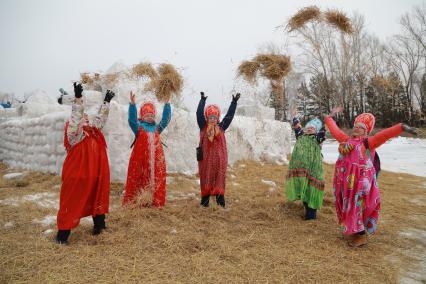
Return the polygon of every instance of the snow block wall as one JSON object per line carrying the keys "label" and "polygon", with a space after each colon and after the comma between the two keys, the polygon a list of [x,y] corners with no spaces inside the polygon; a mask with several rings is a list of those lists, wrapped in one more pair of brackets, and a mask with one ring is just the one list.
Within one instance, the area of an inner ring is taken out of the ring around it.
{"label": "snow block wall", "polygon": [[[26,103],[11,109],[0,109],[0,160],[8,165],[13,167],[61,174],[62,166],[66,153],[63,145],[64,125],[71,113],[71,107],[67,105],[59,105],[54,98],[46,101],[47,94],[38,91]],[[229,160],[230,166],[239,160],[249,159],[268,162],[287,163],[286,155],[290,153],[290,143],[291,129],[289,124],[269,119],[262,119],[237,115],[225,134],[227,141]],[[112,88],[116,93],[116,97],[111,101],[109,118],[103,132],[107,142],[111,176],[111,180],[126,181],[128,163],[131,151],[130,146],[135,138],[128,124],[128,93],[131,88],[137,95],[137,107],[139,108],[142,102],[148,100],[154,100],[157,106],[157,122],[161,119],[163,105],[158,103],[152,96],[143,93],[143,82],[129,81],[123,78]],[[195,150],[199,142],[199,131],[196,121],[196,114],[187,110],[184,106],[172,103],[172,118],[168,126],[161,135],[164,147],[168,172],[176,172],[190,175],[197,173],[198,169]],[[87,90],[86,86],[82,96],[85,96],[86,110],[89,114],[93,114],[93,108],[102,103],[103,93]]]}

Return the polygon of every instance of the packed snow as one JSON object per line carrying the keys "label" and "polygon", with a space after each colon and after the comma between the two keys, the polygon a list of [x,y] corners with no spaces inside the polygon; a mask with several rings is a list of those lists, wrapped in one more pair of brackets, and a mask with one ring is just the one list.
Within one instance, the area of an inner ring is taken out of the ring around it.
{"label": "packed snow", "polygon": [[[35,91],[26,102],[9,109],[0,109],[0,160],[14,168],[20,168],[60,174],[66,153],[63,144],[63,133],[64,125],[71,112],[70,104],[73,96],[63,97],[64,105],[59,105],[53,97],[41,91]],[[287,163],[286,157],[290,150],[290,137],[291,129],[288,123],[272,120],[271,109],[263,106],[259,113],[260,108],[253,108],[255,101],[251,99],[245,99],[238,108],[239,113],[247,116],[236,115],[230,127],[226,133],[230,165],[241,159],[250,159],[258,161],[275,162],[280,164]],[[96,87],[104,92],[85,89],[83,96],[85,103],[85,110],[91,117],[95,114],[103,99],[103,95],[107,88],[112,88],[116,95],[110,105],[110,114],[106,125],[103,131],[108,145],[108,155],[111,167],[111,179],[122,181],[126,179],[128,163],[131,151],[130,146],[134,138],[127,121],[128,111],[128,97],[130,89],[135,93],[138,107],[145,101],[154,101],[157,106],[157,121],[161,120],[162,104],[158,103],[153,95],[142,91],[146,82],[142,79],[131,79],[123,76],[112,86],[106,82]],[[168,126],[161,136],[164,144],[168,172],[177,172],[185,174],[195,174],[198,170],[197,162],[195,156],[195,150],[198,145],[199,133],[195,113],[188,110],[181,100],[173,100],[172,105],[172,118]],[[121,70],[127,67],[115,63],[110,70]],[[69,88],[68,93],[74,94]],[[225,108],[222,113],[227,113]]]}

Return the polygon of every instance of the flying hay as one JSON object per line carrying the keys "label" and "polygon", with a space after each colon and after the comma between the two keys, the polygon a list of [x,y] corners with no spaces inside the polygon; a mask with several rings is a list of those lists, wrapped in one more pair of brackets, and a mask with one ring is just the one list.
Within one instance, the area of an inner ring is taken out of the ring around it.
{"label": "flying hay", "polygon": [[258,62],[250,61],[243,61],[239,66],[237,71],[238,75],[238,76],[242,76],[245,80],[252,84],[254,84],[256,81],[257,74],[260,67],[260,65]]}
{"label": "flying hay", "polygon": [[325,19],[327,23],[345,33],[350,34],[354,31],[353,30],[352,24],[350,20],[346,15],[346,14],[340,11],[336,10],[328,10],[328,11],[324,13]]}
{"label": "flying hay", "polygon": [[158,67],[157,71],[158,75],[150,80],[145,87],[145,91],[150,91],[154,93],[160,102],[166,102],[170,101],[172,95],[179,96],[182,90],[183,86],[183,79],[181,75],[177,71],[173,65],[169,64],[162,64]]}
{"label": "flying hay", "polygon": [[308,22],[313,21],[319,21],[321,18],[321,13],[320,9],[316,6],[310,6],[301,9],[293,16],[292,16],[288,22],[287,27],[288,28],[290,32],[301,28]]}
{"label": "flying hay", "polygon": [[134,65],[131,74],[138,78],[143,77],[147,77],[152,80],[153,79],[157,77],[158,75],[157,71],[154,68],[151,63],[141,63]]}

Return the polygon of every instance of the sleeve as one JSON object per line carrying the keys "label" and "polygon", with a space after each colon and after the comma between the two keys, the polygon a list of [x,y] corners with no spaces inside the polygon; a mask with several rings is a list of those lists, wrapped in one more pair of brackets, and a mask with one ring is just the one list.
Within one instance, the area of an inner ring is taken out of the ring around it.
{"label": "sleeve", "polygon": [[68,141],[71,146],[75,145],[84,139],[84,134],[83,127],[84,123],[83,119],[84,107],[81,100],[76,99],[72,105],[71,117],[70,117],[67,131],[67,135]]}
{"label": "sleeve", "polygon": [[[297,140],[299,137],[303,135],[303,130],[301,126],[300,128],[300,122],[298,118],[296,117],[294,117],[293,120],[293,127],[295,134]],[[299,125],[297,128],[296,126],[299,124]]]}
{"label": "sleeve", "polygon": [[110,104],[108,102],[104,102],[100,107],[100,108],[93,122],[93,126],[99,129],[100,131],[104,127],[106,122],[108,118],[109,112],[109,108]]}
{"label": "sleeve", "polygon": [[322,143],[327,139],[325,138],[326,130],[324,126],[323,126],[319,132],[317,133],[316,137],[319,144],[322,145]]}
{"label": "sleeve", "polygon": [[383,130],[368,138],[368,144],[370,149],[374,149],[377,148],[383,144],[390,139],[395,137],[402,133],[403,132],[402,125],[401,123],[388,128],[387,128]]}
{"label": "sleeve", "polygon": [[225,132],[230,125],[234,117],[237,105],[237,102],[232,101],[225,116],[219,125],[222,129]]}
{"label": "sleeve", "polygon": [[200,129],[202,129],[205,127],[206,123],[206,121],[204,115],[204,109],[206,101],[206,99],[201,98],[197,108],[196,114],[197,116],[197,122]]}
{"label": "sleeve", "polygon": [[349,136],[340,129],[337,125],[334,120],[331,116],[326,116],[325,119],[325,123],[333,137],[340,143],[345,142],[349,140]]}
{"label": "sleeve", "polygon": [[135,135],[137,135],[139,126],[139,123],[137,117],[137,109],[135,104],[129,104],[128,118],[128,122],[131,129]]}
{"label": "sleeve", "polygon": [[166,128],[169,123],[171,119],[171,108],[170,103],[166,103],[163,108],[162,119],[157,128],[160,134],[165,128]]}

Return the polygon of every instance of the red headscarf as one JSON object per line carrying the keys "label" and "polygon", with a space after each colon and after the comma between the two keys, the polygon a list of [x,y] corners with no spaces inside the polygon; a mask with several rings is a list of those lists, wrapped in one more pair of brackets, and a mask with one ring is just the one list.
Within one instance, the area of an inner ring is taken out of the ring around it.
{"label": "red headscarf", "polygon": [[356,124],[362,124],[364,125],[366,130],[367,130],[367,134],[370,134],[374,127],[375,123],[375,118],[373,114],[369,113],[364,113],[357,116],[354,122],[354,126]]}
{"label": "red headscarf", "polygon": [[[220,129],[217,123],[219,123],[220,115],[220,108],[216,105],[210,105],[206,107],[205,112],[205,117],[207,121],[207,135],[210,142],[212,142],[216,136],[220,135]],[[218,116],[217,117],[217,121],[216,123],[212,123],[207,119],[212,115]]]}
{"label": "red headscarf", "polygon": [[208,119],[208,117],[212,115],[214,115],[218,117],[218,121],[219,120],[221,112],[219,106],[215,105],[208,105],[205,110],[205,117],[207,121]]}
{"label": "red headscarf", "polygon": [[146,102],[140,107],[140,111],[139,113],[140,115],[139,120],[141,120],[145,114],[151,114],[155,116],[156,112],[156,110],[155,105],[151,102]]}

